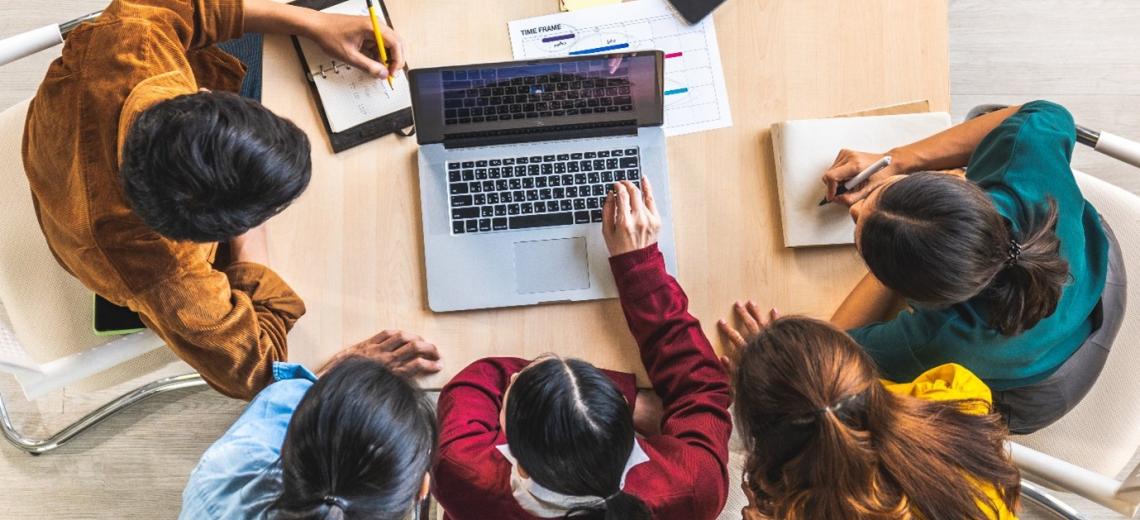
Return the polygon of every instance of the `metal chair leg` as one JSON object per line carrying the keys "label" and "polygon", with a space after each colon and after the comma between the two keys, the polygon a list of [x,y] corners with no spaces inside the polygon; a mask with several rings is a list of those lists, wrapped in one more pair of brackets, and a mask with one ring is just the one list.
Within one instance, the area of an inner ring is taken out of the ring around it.
{"label": "metal chair leg", "polygon": [[25,437],[14,427],[1,395],[0,398],[0,427],[6,440],[18,448],[32,455],[39,455],[56,449],[83,432],[124,409],[153,396],[172,391],[203,386],[207,383],[196,372],[160,379],[139,387],[103,405],[46,439],[39,440]]}
{"label": "metal chair leg", "polygon": [[1021,483],[1021,495],[1025,498],[1047,510],[1057,517],[1066,520],[1085,520],[1085,517],[1072,507],[1054,496],[1041,486],[1026,480],[1022,478]]}

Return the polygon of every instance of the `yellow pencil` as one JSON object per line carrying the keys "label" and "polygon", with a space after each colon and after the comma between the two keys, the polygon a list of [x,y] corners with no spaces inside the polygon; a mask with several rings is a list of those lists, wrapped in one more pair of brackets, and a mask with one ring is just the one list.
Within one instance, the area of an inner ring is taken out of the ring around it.
{"label": "yellow pencil", "polygon": [[[373,0],[366,0],[367,5],[373,29],[376,42],[378,46],[379,56],[381,63],[388,68],[389,62],[381,30],[380,22],[376,12]],[[394,92],[394,84],[390,71],[387,80],[390,87]]]}

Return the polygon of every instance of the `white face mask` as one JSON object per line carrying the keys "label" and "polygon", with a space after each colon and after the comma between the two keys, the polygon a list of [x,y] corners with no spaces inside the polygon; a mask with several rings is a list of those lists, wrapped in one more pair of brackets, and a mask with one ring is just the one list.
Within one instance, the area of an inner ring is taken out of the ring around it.
{"label": "white face mask", "polygon": [[[548,489],[528,478],[524,478],[520,475],[517,461],[511,453],[507,443],[496,447],[511,464],[511,487],[513,496],[521,507],[528,512],[540,518],[561,518],[570,510],[581,508],[605,509],[605,498],[596,496],[575,496],[565,495]],[[623,471],[619,487],[624,489],[627,475],[632,468],[650,460],[635,438],[632,449]]]}

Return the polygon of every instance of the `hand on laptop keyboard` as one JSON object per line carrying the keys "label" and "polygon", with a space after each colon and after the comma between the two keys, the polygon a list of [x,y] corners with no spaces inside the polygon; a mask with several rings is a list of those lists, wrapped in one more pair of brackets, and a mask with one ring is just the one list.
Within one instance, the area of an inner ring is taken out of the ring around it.
{"label": "hand on laptop keyboard", "polygon": [[641,249],[656,243],[661,221],[653,195],[653,191],[649,180],[646,176],[642,181],[644,191],[640,190],[631,182],[627,180],[615,183],[611,192],[607,197],[603,210],[603,220],[602,227],[604,240],[612,257]]}

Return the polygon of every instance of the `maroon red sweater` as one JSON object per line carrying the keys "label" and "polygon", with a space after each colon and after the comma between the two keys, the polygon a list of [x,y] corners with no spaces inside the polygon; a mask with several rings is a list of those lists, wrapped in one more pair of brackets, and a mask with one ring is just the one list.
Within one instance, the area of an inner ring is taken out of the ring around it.
{"label": "maroon red sweater", "polygon": [[[727,447],[732,427],[729,413],[730,395],[728,378],[699,324],[687,311],[688,301],[680,286],[666,271],[662,256],[655,245],[610,259],[623,308],[654,389],[663,402],[662,434],[637,440],[651,461],[634,467],[627,476],[625,491],[644,500],[656,520],[698,520],[715,518],[725,504],[727,492]],[[535,518],[518,505],[510,490],[510,464],[495,447],[508,442],[498,423],[502,397],[512,375],[530,362],[515,358],[487,358],[469,365],[444,388],[439,399],[438,414],[441,425],[440,456],[434,472],[433,493],[452,520],[517,519]],[[636,391],[634,375],[606,372],[632,404]]]}

